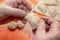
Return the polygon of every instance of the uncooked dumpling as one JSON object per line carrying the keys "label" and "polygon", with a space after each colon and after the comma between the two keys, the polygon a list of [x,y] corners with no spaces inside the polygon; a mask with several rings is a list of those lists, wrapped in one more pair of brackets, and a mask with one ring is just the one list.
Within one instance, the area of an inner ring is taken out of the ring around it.
{"label": "uncooked dumpling", "polygon": [[48,6],[56,6],[57,4],[56,0],[45,0],[43,3]]}
{"label": "uncooked dumpling", "polygon": [[57,16],[59,16],[58,18],[60,19],[60,6],[57,6],[56,13],[57,11]]}
{"label": "uncooked dumpling", "polygon": [[31,12],[25,17],[27,20],[31,25],[33,30],[35,30],[36,29],[38,24],[40,20],[38,16],[37,18],[37,15],[35,13]]}
{"label": "uncooked dumpling", "polygon": [[56,0],[58,4],[59,6],[60,4],[60,0]]}
{"label": "uncooked dumpling", "polygon": [[24,27],[24,23],[19,20],[18,22],[17,20],[17,24],[18,28],[23,28]]}
{"label": "uncooked dumpling", "polygon": [[16,29],[17,25],[18,24],[14,21],[13,21],[9,23],[8,24],[8,28],[11,29]]}
{"label": "uncooked dumpling", "polygon": [[49,13],[51,17],[55,17],[56,15],[56,7],[54,6],[50,6],[48,7],[49,9]]}
{"label": "uncooked dumpling", "polygon": [[43,4],[41,4],[38,6],[40,10],[44,13],[46,12],[48,7]]}

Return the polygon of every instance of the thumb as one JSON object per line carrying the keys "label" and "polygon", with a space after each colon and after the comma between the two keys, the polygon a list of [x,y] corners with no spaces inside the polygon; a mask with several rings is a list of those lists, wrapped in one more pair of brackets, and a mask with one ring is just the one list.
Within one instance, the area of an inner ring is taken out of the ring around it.
{"label": "thumb", "polygon": [[37,28],[37,32],[40,33],[44,32],[45,34],[46,29],[46,25],[44,20],[40,19],[40,22]]}
{"label": "thumb", "polygon": [[24,17],[26,14],[26,12],[22,10],[10,7],[11,6],[5,5],[4,5],[0,6],[0,8],[1,12],[0,13],[1,13],[8,15],[17,16]]}
{"label": "thumb", "polygon": [[9,11],[10,13],[9,14],[13,16],[25,17],[27,14],[24,10],[14,8],[10,8]]}

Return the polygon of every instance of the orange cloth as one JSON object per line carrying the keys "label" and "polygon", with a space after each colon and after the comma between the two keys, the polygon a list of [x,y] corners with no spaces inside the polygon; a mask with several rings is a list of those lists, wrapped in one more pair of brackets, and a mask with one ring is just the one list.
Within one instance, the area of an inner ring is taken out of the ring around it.
{"label": "orange cloth", "polygon": [[4,1],[5,0],[0,0],[0,3]]}

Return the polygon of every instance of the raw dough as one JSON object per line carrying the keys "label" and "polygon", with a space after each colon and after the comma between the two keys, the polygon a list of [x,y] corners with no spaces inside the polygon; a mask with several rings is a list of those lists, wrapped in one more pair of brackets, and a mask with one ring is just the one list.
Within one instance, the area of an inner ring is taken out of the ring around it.
{"label": "raw dough", "polygon": [[31,25],[33,30],[35,30],[36,29],[38,24],[40,20],[40,19],[35,13],[31,12],[25,17]]}
{"label": "raw dough", "polygon": [[60,4],[60,0],[56,0],[58,4],[59,6]]}
{"label": "raw dough", "polygon": [[54,6],[50,6],[48,7],[49,9],[49,13],[51,17],[55,17],[57,13],[56,12],[56,7]]}
{"label": "raw dough", "polygon": [[18,24],[14,21],[13,21],[9,23],[8,24],[8,28],[11,29],[16,29],[17,25]]}
{"label": "raw dough", "polygon": [[40,10],[44,13],[46,12],[48,7],[43,4],[41,4],[38,6]]}
{"label": "raw dough", "polygon": [[59,19],[58,20],[60,19],[60,6],[57,6],[56,13],[57,11],[57,15]]}
{"label": "raw dough", "polygon": [[56,0],[45,0],[43,3],[48,6],[56,6],[57,4]]}
{"label": "raw dough", "polygon": [[18,28],[23,28],[24,27],[24,23],[19,20],[18,22],[17,20],[17,24]]}

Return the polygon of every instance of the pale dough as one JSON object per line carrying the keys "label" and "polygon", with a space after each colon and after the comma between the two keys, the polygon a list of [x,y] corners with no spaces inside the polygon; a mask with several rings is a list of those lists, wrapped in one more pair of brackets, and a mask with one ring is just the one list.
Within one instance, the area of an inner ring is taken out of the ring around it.
{"label": "pale dough", "polygon": [[48,6],[56,6],[57,4],[56,0],[45,0],[43,3]]}
{"label": "pale dough", "polygon": [[46,12],[48,7],[43,4],[41,4],[38,6],[40,10],[44,13]]}
{"label": "pale dough", "polygon": [[57,13],[56,12],[56,7],[54,6],[50,6],[48,7],[49,9],[49,14],[51,17],[55,17]]}
{"label": "pale dough", "polygon": [[18,24],[14,21],[13,21],[9,23],[8,24],[8,28],[11,29],[16,29],[17,25]]}
{"label": "pale dough", "polygon": [[24,27],[24,23],[19,20],[18,22],[17,20],[17,24],[18,28],[23,28]]}
{"label": "pale dough", "polygon": [[38,18],[37,15],[35,13],[31,12],[25,17],[31,25],[33,30],[35,30],[36,29],[38,24],[40,20],[39,16]]}

